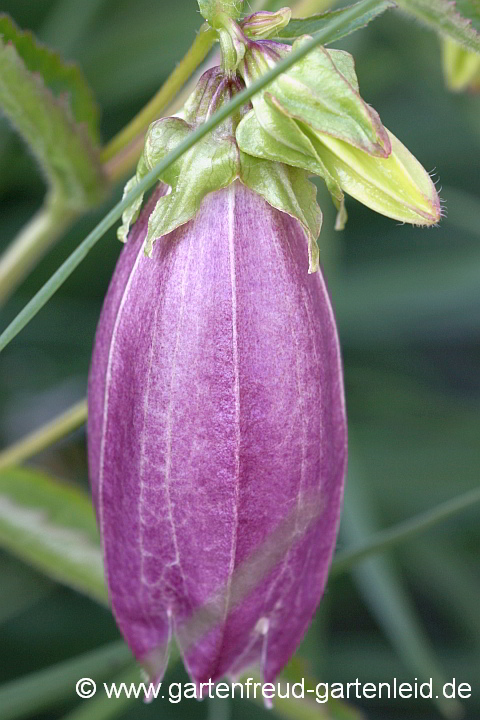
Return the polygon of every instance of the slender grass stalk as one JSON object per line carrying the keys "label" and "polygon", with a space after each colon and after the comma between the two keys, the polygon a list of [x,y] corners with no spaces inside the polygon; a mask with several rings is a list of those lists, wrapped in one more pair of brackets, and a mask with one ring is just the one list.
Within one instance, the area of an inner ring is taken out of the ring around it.
{"label": "slender grass stalk", "polygon": [[186,54],[157,93],[143,109],[137,114],[133,120],[118,133],[104,148],[101,156],[102,162],[106,163],[119,153],[124,151],[131,142],[136,140],[139,134],[144,134],[151,122],[158,118],[184,85],[186,81],[205,58],[216,40],[216,32],[210,28],[207,23],[204,23],[197,35],[193,44]]}
{"label": "slender grass stalk", "polygon": [[380,552],[384,552],[400,542],[410,539],[416,535],[470,507],[480,501],[480,486],[411,518],[384,530],[377,532],[370,538],[352,549],[343,551],[337,554],[332,563],[330,574],[334,575],[346,572],[363,559]]}
{"label": "slender grass stalk", "polygon": [[119,219],[122,213],[131,203],[152,186],[160,175],[195,144],[238,109],[249,101],[251,97],[309,53],[316,47],[327,42],[331,33],[335,32],[367,10],[376,6],[376,0],[364,0],[349,8],[342,16],[334,16],[329,23],[310,41],[284,58],[272,69],[238,94],[227,104],[220,109],[193,132],[150,171],[125,198],[115,205],[37,293],[0,336],[0,352],[25,327],[61,286],[101,238]]}
{"label": "slender grass stalk", "polygon": [[85,398],[51,421],[0,453],[0,471],[7,467],[18,464],[31,457],[53,444],[77,428],[84,424],[87,416],[87,404]]}

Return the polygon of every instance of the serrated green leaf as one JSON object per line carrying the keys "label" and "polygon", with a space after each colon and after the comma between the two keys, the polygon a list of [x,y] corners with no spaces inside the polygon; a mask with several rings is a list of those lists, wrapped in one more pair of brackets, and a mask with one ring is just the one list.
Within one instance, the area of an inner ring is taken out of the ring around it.
{"label": "serrated green leaf", "polygon": [[[313,36],[329,24],[332,19],[344,15],[349,8],[341,8],[305,18],[293,18],[286,27],[279,30],[275,38],[286,42],[290,42],[304,35],[311,35]],[[390,8],[395,7],[395,3],[390,0],[380,0],[376,6],[372,8],[366,8],[364,12],[339,29],[329,37],[329,44],[335,42],[359,29],[363,28],[374,19]]]}
{"label": "serrated green leaf", "polygon": [[44,48],[37,47],[31,35],[20,33],[7,18],[3,17],[0,21],[0,78],[0,107],[30,146],[40,163],[50,183],[52,192],[58,201],[76,209],[83,209],[97,203],[103,198],[106,182],[100,160],[99,149],[92,139],[95,134],[92,105],[85,101],[86,91],[78,81],[70,106],[65,94],[56,95],[52,88],[61,93],[65,93],[67,87],[66,78],[78,79],[74,72],[65,69],[63,78],[59,57]]}
{"label": "serrated green leaf", "polygon": [[20,30],[7,15],[0,14],[0,35],[3,39],[4,44],[12,43],[28,70],[32,73],[39,73],[42,77],[45,84],[56,97],[65,96],[74,118],[77,123],[86,125],[91,139],[95,143],[99,143],[99,113],[93,94],[80,68],[74,63],[64,61],[59,54],[47,47],[37,42],[31,32]]}
{"label": "serrated green leaf", "polygon": [[0,472],[0,545],[47,575],[94,598],[103,603],[107,602],[99,538],[91,502],[86,494],[73,486],[63,483],[37,471],[20,468],[13,468]]}
{"label": "serrated green leaf", "polygon": [[473,29],[478,33],[480,33],[480,0],[456,0],[455,4],[458,11],[462,16],[470,20],[471,20]]}
{"label": "serrated green leaf", "polygon": [[395,0],[400,9],[411,15],[425,25],[429,27],[440,35],[454,40],[470,50],[480,54],[480,0],[459,0],[455,3],[448,0]]}

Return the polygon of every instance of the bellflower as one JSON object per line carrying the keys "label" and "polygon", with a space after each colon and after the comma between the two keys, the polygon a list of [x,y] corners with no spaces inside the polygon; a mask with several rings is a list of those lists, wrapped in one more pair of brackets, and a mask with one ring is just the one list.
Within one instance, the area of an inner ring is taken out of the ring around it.
{"label": "bellflower", "polygon": [[[169,641],[174,633],[190,677],[198,683],[236,674],[259,662],[265,681],[273,681],[297,648],[322,597],[337,534],[346,464],[346,423],[341,359],[333,312],[319,263],[317,240],[322,220],[310,174],[323,177],[338,208],[337,228],[345,224],[344,190],[385,215],[419,224],[433,224],[440,216],[438,196],[428,174],[360,96],[352,59],[347,53],[319,48],[283,74],[158,175],[159,184],[142,212],[142,196],[125,210],[118,236],[126,245],[118,261],[100,318],[90,372],[88,429],[90,478],[102,541],[109,595],[119,629],[152,679],[160,680],[167,664]],[[255,14],[240,22],[241,0],[199,0],[200,9],[218,35],[223,65],[206,71],[179,116],[159,119],[150,126],[135,176],[126,184],[127,193],[197,126],[291,50],[268,37],[290,20],[290,10]]]}
{"label": "bellflower", "polygon": [[[321,219],[314,188],[303,170],[246,156],[237,147],[233,132],[242,115],[229,121],[182,158],[160,184],[131,230],[126,229],[138,212],[138,205],[126,212],[121,237],[128,240],[116,267],[100,318],[90,372],[88,433],[90,478],[102,539],[109,596],[120,631],[151,677],[159,681],[166,666],[169,640],[173,632],[191,677],[198,683],[238,673],[253,663],[260,663],[266,680],[272,681],[299,645],[323,592],[338,527],[346,459],[346,424],[340,351],[331,304],[320,268],[309,274],[309,234],[316,239]],[[139,176],[188,131],[232,95],[242,84],[215,67],[204,75],[182,118],[163,119],[151,126],[139,166]]]}

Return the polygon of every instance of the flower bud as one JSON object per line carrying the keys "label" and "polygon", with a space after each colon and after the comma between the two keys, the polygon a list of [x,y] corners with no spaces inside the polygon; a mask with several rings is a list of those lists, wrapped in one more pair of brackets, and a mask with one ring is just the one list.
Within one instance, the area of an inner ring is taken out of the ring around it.
{"label": "flower bud", "polygon": [[338,526],[346,458],[346,431],[341,360],[333,313],[321,271],[306,274],[307,248],[304,229],[299,220],[276,208],[238,179],[227,187],[207,194],[193,219],[155,240],[150,259],[144,253],[149,217],[157,203],[169,197],[161,184],[131,231],[112,278],[97,331],[89,381],[88,443],[90,476],[102,540],[110,601],[119,627],[135,655],[155,680],[161,679],[167,660],[169,639],[174,632],[190,676],[199,683],[238,673],[253,663],[261,663],[265,681],[272,681],[299,645],[323,593]]}
{"label": "flower bud", "polygon": [[292,12],[289,7],[285,7],[276,12],[261,11],[253,14],[247,17],[242,21],[241,26],[243,32],[248,38],[257,39],[263,39],[275,34],[281,29],[287,26],[291,18]]}

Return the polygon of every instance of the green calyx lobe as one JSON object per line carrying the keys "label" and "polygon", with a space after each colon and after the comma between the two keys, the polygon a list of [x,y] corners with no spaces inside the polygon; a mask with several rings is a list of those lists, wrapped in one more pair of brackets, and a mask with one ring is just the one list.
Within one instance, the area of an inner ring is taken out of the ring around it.
{"label": "green calyx lobe", "polygon": [[243,0],[198,0],[199,9],[204,18],[214,27],[214,22],[217,15],[224,14],[234,19],[238,19],[242,12]]}
{"label": "green calyx lobe", "polygon": [[[320,231],[322,218],[320,209],[316,202],[316,188],[308,179],[308,172],[301,168],[288,166],[280,162],[248,155],[239,148],[235,138],[236,129],[250,110],[248,106],[230,117],[169,167],[158,179],[170,186],[171,192],[159,199],[149,218],[147,236],[145,242],[145,254],[151,255],[154,242],[190,220],[196,215],[203,199],[207,194],[228,186],[237,179],[265,199],[267,203],[297,219],[301,224],[307,236],[309,251],[309,272],[315,271],[318,266],[318,249],[316,241]],[[136,175],[125,186],[125,195],[172,149],[200,124],[206,120],[244,86],[240,78],[226,74],[221,68],[215,67],[205,73],[179,116],[161,119],[151,124],[147,134],[143,153],[138,164]],[[130,227],[141,212],[142,196],[123,213],[122,224],[117,233],[120,240],[126,242]]]}
{"label": "green calyx lobe", "polygon": [[[386,157],[391,153],[390,139],[376,112],[364,102],[360,95],[352,57],[347,52],[319,47],[252,98],[253,109],[240,123],[236,136],[240,148],[250,155],[283,162],[301,168],[323,178],[338,210],[336,229],[342,229],[346,221],[343,192],[337,177],[327,166],[323,158],[323,139],[336,138],[373,156]],[[248,85],[274,65],[292,49],[288,46],[270,42],[252,42],[239,68],[239,72]],[[294,42],[293,49],[308,41],[308,36]]]}

